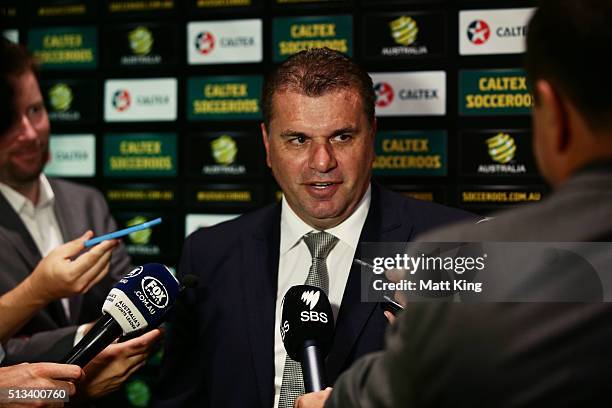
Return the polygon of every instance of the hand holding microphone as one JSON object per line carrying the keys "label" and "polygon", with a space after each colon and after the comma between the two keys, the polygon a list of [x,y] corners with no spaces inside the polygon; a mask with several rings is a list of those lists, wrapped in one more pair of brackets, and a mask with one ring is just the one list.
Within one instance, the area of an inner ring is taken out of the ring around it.
{"label": "hand holding microphone", "polygon": [[308,285],[298,285],[290,288],[285,295],[282,305],[281,334],[286,351],[291,358],[301,363],[305,389],[307,393],[325,389],[324,360],[330,350],[333,339],[334,327],[332,309],[326,294],[320,288]]}
{"label": "hand holding microphone", "polygon": [[[155,328],[162,323],[168,310],[172,307],[181,289],[185,286],[195,286],[197,282],[190,276],[186,276],[181,286],[166,266],[159,264],[147,264],[136,268],[120,280],[110,292],[102,308],[102,316],[64,359],[63,362],[84,367],[86,379],[78,388],[89,397],[97,397],[117,389],[132,373],[145,364],[152,346],[161,336],[161,331]],[[112,344],[118,337],[147,331],[146,333],[122,343]]]}
{"label": "hand holding microphone", "polygon": [[166,313],[174,303],[178,295],[180,288],[179,283],[166,266],[160,264],[151,263],[136,268],[119,281],[109,293],[102,309],[102,316],[62,362],[69,364],[74,364],[84,367],[89,361],[120,336],[124,336],[136,332],[154,328],[161,324]]}
{"label": "hand holding microphone", "polygon": [[146,364],[150,355],[155,349],[155,345],[163,336],[163,332],[158,328],[147,332],[137,337],[124,342],[112,343],[90,361],[83,369],[86,378],[78,384],[78,396],[89,399],[96,398],[117,390],[130,376]]}

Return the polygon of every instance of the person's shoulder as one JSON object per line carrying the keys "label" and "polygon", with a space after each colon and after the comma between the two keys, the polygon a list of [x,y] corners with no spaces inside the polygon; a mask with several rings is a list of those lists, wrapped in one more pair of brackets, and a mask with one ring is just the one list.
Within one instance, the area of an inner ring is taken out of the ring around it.
{"label": "person's shoulder", "polygon": [[381,206],[384,208],[390,205],[394,206],[400,217],[417,226],[419,230],[427,230],[445,225],[462,222],[474,223],[479,221],[482,217],[461,209],[455,208],[432,202],[417,199],[380,187],[380,196]]}
{"label": "person's shoulder", "polygon": [[87,196],[91,196],[100,197],[102,196],[99,190],[91,186],[67,180],[59,178],[52,178],[48,177],[49,183],[54,192],[55,193],[72,194],[76,194],[73,198],[77,199],[83,197],[83,195]]}
{"label": "person's shoulder", "polygon": [[551,219],[546,215],[551,211],[547,203],[539,203],[509,210],[496,212],[476,223],[463,222],[437,229],[419,237],[419,241],[440,242],[462,241],[469,242],[498,241],[537,241],[547,238],[555,239],[547,233],[546,226]]}

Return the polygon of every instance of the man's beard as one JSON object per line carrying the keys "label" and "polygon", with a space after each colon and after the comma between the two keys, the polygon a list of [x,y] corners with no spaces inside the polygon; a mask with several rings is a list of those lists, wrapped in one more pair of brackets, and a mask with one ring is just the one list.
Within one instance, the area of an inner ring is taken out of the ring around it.
{"label": "man's beard", "polygon": [[26,171],[16,166],[9,162],[8,168],[6,170],[5,176],[9,176],[7,178],[8,184],[12,183],[21,185],[31,183],[38,180],[39,176],[43,170],[45,165],[49,160],[49,145],[45,144],[41,151],[40,160],[37,166],[32,170],[28,170]]}

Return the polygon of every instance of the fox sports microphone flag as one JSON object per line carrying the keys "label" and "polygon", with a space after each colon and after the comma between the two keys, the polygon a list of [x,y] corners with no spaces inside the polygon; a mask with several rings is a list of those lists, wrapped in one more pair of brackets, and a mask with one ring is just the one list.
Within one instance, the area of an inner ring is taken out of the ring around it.
{"label": "fox sports microphone flag", "polygon": [[83,367],[106,347],[120,336],[153,329],[163,322],[166,312],[173,306],[181,287],[176,279],[167,267],[161,264],[150,263],[136,268],[121,279],[109,293],[102,308],[103,314],[87,333],[61,362],[69,364],[75,364]]}
{"label": "fox sports microphone flag", "polygon": [[150,263],[136,268],[121,279],[109,293],[102,308],[102,312],[111,316],[119,323],[124,335],[136,331],[155,328],[162,323],[165,313],[173,304],[177,297],[180,290],[179,283],[166,266],[158,263]]}

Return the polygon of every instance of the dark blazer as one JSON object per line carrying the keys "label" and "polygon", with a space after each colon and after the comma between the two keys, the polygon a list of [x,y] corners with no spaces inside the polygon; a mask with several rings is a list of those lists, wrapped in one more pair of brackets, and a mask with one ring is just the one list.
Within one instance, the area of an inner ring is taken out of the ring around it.
{"label": "dark blazer", "polygon": [[[60,300],[53,302],[39,312],[22,328],[18,334],[3,345],[7,355],[3,364],[14,364],[24,362],[47,361],[58,361],[65,356],[72,347],[77,326],[94,320],[100,316],[102,303],[117,277],[129,271],[130,260],[123,245],[113,251],[110,274],[86,294],[72,297],[70,301],[71,319],[67,319]],[[101,194],[92,188],[57,179],[49,179],[55,198],[54,210],[61,230],[62,236],[65,241],[77,238],[89,228],[96,234],[108,233],[116,230],[116,225]],[[7,292],[28,276],[41,259],[41,255],[25,226],[1,193],[0,195],[0,294]]]}
{"label": "dark blazer", "polygon": [[[397,321],[388,337],[387,350],[361,358],[338,379],[325,408],[460,407],[574,407],[610,405],[610,380],[612,373],[612,302],[591,302],[587,296],[587,302],[539,303],[413,303]],[[459,225],[426,234],[418,239],[433,242],[511,241],[578,242],[612,240],[612,161],[606,166],[592,167],[575,175],[543,202],[500,214],[489,222],[476,225]],[[534,268],[525,264],[513,280],[525,298],[548,299],[556,294],[577,294],[593,283],[591,272],[581,264],[567,262],[556,268]],[[609,269],[600,271],[601,276],[609,276],[612,271],[612,246],[592,246],[601,265],[610,265]],[[603,279],[600,283],[609,286],[609,279]]]}
{"label": "dark blazer", "polygon": [[[219,225],[197,231],[186,240],[179,269],[179,275],[194,274],[200,278],[197,290],[186,292],[177,305],[166,340],[161,382],[157,385],[154,406],[161,407],[272,407],[274,396],[274,335],[275,309],[280,238],[280,204],[275,204]],[[360,268],[352,265],[336,324],[333,346],[326,362],[327,379],[330,384],[359,356],[382,348],[387,322],[378,303],[360,303]],[[378,241],[387,242],[411,240],[415,235],[437,226],[473,217],[470,213],[407,198],[373,184],[371,205],[359,242]],[[354,257],[360,258],[359,249]]]}

